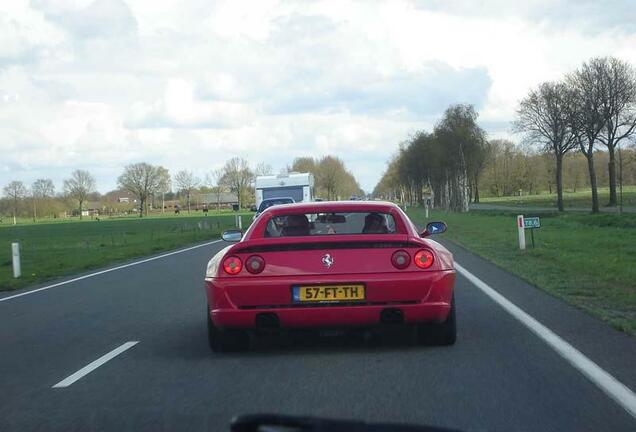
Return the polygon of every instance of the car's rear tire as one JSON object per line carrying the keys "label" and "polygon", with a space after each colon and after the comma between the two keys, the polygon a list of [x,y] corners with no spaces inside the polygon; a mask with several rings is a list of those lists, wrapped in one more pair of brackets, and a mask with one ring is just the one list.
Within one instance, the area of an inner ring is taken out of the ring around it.
{"label": "car's rear tire", "polygon": [[208,336],[208,340],[210,348],[213,352],[237,352],[247,350],[249,347],[249,336],[246,331],[235,329],[221,329],[215,326],[210,317],[209,310],[207,310]]}
{"label": "car's rear tire", "polygon": [[454,295],[454,293],[451,302],[451,308],[446,320],[441,323],[423,323],[417,325],[417,340],[419,344],[427,345],[444,346],[455,345],[457,335],[456,320],[456,309]]}

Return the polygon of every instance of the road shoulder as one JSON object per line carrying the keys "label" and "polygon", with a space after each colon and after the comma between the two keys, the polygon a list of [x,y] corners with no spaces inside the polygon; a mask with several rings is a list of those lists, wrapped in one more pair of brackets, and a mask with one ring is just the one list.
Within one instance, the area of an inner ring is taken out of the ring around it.
{"label": "road shoulder", "polygon": [[[603,322],[528,283],[458,245],[448,240],[441,241],[454,255],[456,261],[480,279],[495,289],[512,302],[563,338],[620,381],[632,389],[636,389],[636,370],[633,365],[636,358],[636,339],[611,327]],[[461,320],[461,309],[457,313]]]}

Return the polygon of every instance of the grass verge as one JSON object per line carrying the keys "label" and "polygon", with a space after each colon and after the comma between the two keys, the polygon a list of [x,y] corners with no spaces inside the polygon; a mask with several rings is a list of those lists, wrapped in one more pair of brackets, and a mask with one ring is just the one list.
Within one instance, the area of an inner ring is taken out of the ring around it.
{"label": "grass verge", "polygon": [[[491,261],[497,265],[555,296],[581,308],[609,323],[614,327],[636,336],[636,253],[636,214],[541,214],[541,228],[535,231],[536,249],[518,250],[517,229],[515,223],[516,214],[510,213],[480,211],[462,214],[434,212],[430,217],[447,221],[449,230],[442,236]],[[409,213],[413,220],[419,222],[425,221],[422,209],[412,208]],[[526,240],[530,244],[530,236],[527,231]]]}
{"label": "grass verge", "polygon": [[[20,225],[8,227],[0,227],[0,290],[11,290],[57,277],[64,276],[141,256],[148,255],[202,241],[218,238],[222,231],[235,226],[234,215],[227,216],[189,217],[168,217],[141,219],[137,218],[94,221],[87,221],[80,223],[60,223]],[[16,241],[20,243],[21,252],[22,278],[13,279],[11,243]],[[243,216],[243,226],[248,227],[251,220],[251,216]]]}

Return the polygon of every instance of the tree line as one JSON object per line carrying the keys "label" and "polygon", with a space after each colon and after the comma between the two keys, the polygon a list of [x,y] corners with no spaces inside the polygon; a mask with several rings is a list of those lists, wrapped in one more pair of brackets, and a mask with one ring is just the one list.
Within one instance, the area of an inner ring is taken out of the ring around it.
{"label": "tree line", "polygon": [[562,183],[563,157],[570,152],[578,151],[586,158],[590,185],[592,193],[592,212],[599,212],[597,173],[593,158],[600,147],[608,152],[608,168],[610,196],[608,206],[617,206],[617,183],[616,150],[621,143],[630,139],[636,132],[636,71],[629,63],[613,57],[600,57],[584,62],[580,68],[556,82],[544,82],[530,92],[521,102],[518,109],[514,129],[524,134],[526,140],[541,145],[543,150],[553,156],[555,164],[554,170],[557,193],[558,210],[563,211]]}
{"label": "tree line", "polygon": [[424,192],[431,193],[434,206],[453,211],[468,211],[469,200],[479,200],[480,176],[485,166],[488,144],[484,130],[477,123],[478,114],[471,105],[456,104],[446,109],[441,120],[437,123],[432,132],[420,131],[411,138],[401,144],[398,151],[390,161],[386,170],[374,190],[374,196],[422,205],[424,201]]}
{"label": "tree line", "polygon": [[[504,140],[487,140],[484,131],[476,124],[477,114],[472,106],[455,105],[448,108],[432,133],[421,131],[401,145],[374,191],[376,195],[404,201],[421,203],[423,190],[431,193],[436,206],[455,211],[467,211],[469,201],[479,202],[480,190],[486,187],[490,194],[512,195],[519,190],[536,191],[541,187],[557,193],[557,208],[563,212],[564,162],[569,162],[568,179],[589,185],[592,192],[592,212],[599,212],[598,188],[599,172],[595,159],[602,159],[608,170],[601,169],[601,178],[607,172],[606,183],[610,190],[608,206],[617,206],[617,149],[634,138],[636,131],[636,71],[629,63],[613,57],[601,57],[584,62],[581,67],[557,82],[544,82],[533,89],[520,101],[512,127],[513,131],[522,135],[525,148]],[[629,177],[630,162],[635,150],[629,148],[625,151]],[[580,179],[581,163],[583,157],[588,180]]]}
{"label": "tree line", "polygon": [[348,199],[353,196],[361,196],[365,194],[355,177],[346,167],[344,163],[340,158],[331,155],[327,155],[321,158],[304,157],[295,158],[291,165],[287,167],[287,171],[292,172],[308,172],[313,174],[315,181],[315,196],[328,200],[333,200]]}
{"label": "tree line", "polygon": [[[223,193],[229,192],[236,196],[240,208],[244,208],[247,204],[254,201],[254,192],[253,187],[256,176],[274,174],[271,165],[260,163],[252,168],[247,160],[236,157],[227,161],[222,168],[211,171],[202,179],[189,170],[182,170],[173,175],[164,167],[143,162],[127,165],[117,179],[118,191],[125,191],[136,198],[139,218],[147,215],[149,208],[165,208],[165,201],[176,196],[183,198],[187,210],[190,211],[193,198],[200,193],[213,193],[218,207]],[[86,202],[100,200],[100,195],[96,190],[96,182],[94,176],[86,170],[75,170],[63,183],[63,191],[57,194],[53,181],[45,178],[36,180],[29,189],[22,181],[12,181],[3,188],[4,197],[0,202],[0,213],[11,213],[14,223],[19,215],[30,215],[34,220],[46,212],[50,215],[70,209],[77,209],[81,220]],[[291,165],[285,167],[281,172],[311,172],[315,177],[315,195],[327,199],[340,199],[363,193],[357,181],[339,158],[329,155],[319,159],[308,157],[296,158]]]}
{"label": "tree line", "polygon": [[[556,179],[554,157],[549,153],[542,152],[530,146],[516,144],[509,140],[501,139],[494,139],[489,141],[492,150],[488,152],[485,167],[480,177],[480,188],[486,195],[499,197],[547,192],[551,194],[556,193]],[[564,192],[574,192],[590,189],[587,159],[582,153],[573,151],[564,155],[562,162],[562,186]],[[622,183],[628,185],[636,185],[636,147],[628,147],[621,150],[622,168]],[[594,155],[594,162],[596,169],[598,187],[608,188],[610,183],[608,170],[609,160],[609,152],[598,149]],[[619,168],[619,181],[621,171]]]}
{"label": "tree line", "polygon": [[[161,208],[165,208],[165,198],[173,195],[173,188],[184,198],[188,212],[190,210],[193,193],[203,190],[210,190],[215,187],[221,191],[230,191],[236,193],[241,205],[247,188],[258,170],[272,170],[261,165],[254,171],[250,169],[246,160],[234,158],[226,162],[223,168],[206,176],[206,180],[202,180],[189,170],[182,170],[171,176],[169,170],[162,166],[142,162],[127,165],[117,179],[118,191],[130,193],[136,200],[139,218],[147,215],[150,201],[156,203],[161,199]],[[63,208],[77,208],[81,220],[86,201],[99,199],[100,195],[96,190],[96,182],[94,177],[89,171],[79,169],[72,172],[69,178],[64,180],[62,193],[56,194],[52,179],[37,179],[29,189],[22,181],[12,181],[3,188],[5,205],[9,205],[14,223],[20,214],[29,213],[29,209],[22,205],[27,199],[32,205],[31,214],[34,220],[38,217],[37,207],[47,202],[49,209],[57,210]],[[212,180],[216,185],[209,184]]]}

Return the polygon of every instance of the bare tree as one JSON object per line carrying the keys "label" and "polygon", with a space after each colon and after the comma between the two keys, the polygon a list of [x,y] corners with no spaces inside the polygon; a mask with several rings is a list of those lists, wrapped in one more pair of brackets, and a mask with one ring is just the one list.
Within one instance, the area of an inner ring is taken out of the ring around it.
{"label": "bare tree", "polygon": [[118,178],[118,186],[122,189],[129,191],[139,199],[139,217],[143,216],[144,210],[147,214],[147,201],[154,193],[158,191],[162,181],[162,170],[168,172],[164,168],[155,166],[145,163],[138,163],[125,166],[123,173]]}
{"label": "bare tree", "polygon": [[51,179],[38,179],[32,184],[32,189],[33,195],[40,199],[53,197],[55,193],[55,188],[53,183]]}
{"label": "bare tree", "polygon": [[171,191],[172,184],[170,175],[168,169],[161,167],[158,167],[160,179],[157,193],[160,192],[162,196],[162,213],[166,212],[165,211],[165,194]]}
{"label": "bare tree", "polygon": [[194,175],[191,171],[183,170],[177,173],[174,178],[174,181],[180,191],[186,194],[187,201],[188,213],[190,213],[191,204],[190,206],[191,195],[192,191],[197,188],[200,184],[200,179]]}
{"label": "bare tree", "polygon": [[230,191],[237,194],[239,209],[242,207],[244,193],[246,189],[250,184],[254,178],[254,174],[250,169],[247,161],[239,157],[235,157],[227,161],[223,169],[223,177],[219,180],[221,184],[226,185]]}
{"label": "bare tree", "polygon": [[225,186],[221,182],[222,177],[223,179],[224,172],[223,168],[210,171],[206,176],[206,181],[207,185],[213,188],[216,196],[217,206],[217,211],[221,210],[220,209],[220,198]]}
{"label": "bare tree", "polygon": [[616,182],[617,182],[615,150],[621,141],[630,137],[636,133],[636,71],[630,64],[614,57],[595,59],[598,63],[599,73],[602,80],[602,112],[606,123],[597,139],[608,148],[609,160],[608,166],[609,180],[609,206],[617,206]]}
{"label": "bare tree", "polygon": [[48,198],[53,197],[55,193],[55,189],[52,180],[48,179],[37,179],[32,186],[33,212],[33,219],[35,222],[37,215],[37,201]]}
{"label": "bare tree", "polygon": [[77,200],[79,204],[79,214],[81,220],[82,218],[82,212],[83,204],[87,199],[89,194],[95,191],[95,181],[93,176],[88,171],[82,170],[76,170],[71,174],[71,178],[64,180],[64,188],[65,192],[68,196]]}
{"label": "bare tree", "polygon": [[263,162],[260,162],[256,167],[255,171],[254,172],[254,176],[258,176],[271,175],[273,174],[273,170],[272,166]]}
{"label": "bare tree", "polygon": [[11,199],[12,203],[13,215],[13,224],[16,225],[17,223],[17,215],[19,208],[19,201],[25,197],[27,193],[27,189],[24,184],[20,181],[11,181],[8,185],[4,187],[3,191],[6,196]]}
{"label": "bare tree", "polygon": [[536,90],[532,90],[520,103],[517,113],[517,118],[513,126],[515,130],[525,134],[528,141],[540,143],[544,151],[553,154],[556,162],[556,172],[557,204],[559,212],[564,210],[563,199],[563,156],[578,146],[571,125],[570,118],[572,98],[566,84],[562,83],[547,82],[541,84]]}
{"label": "bare tree", "polygon": [[587,160],[592,194],[592,213],[599,213],[597,179],[594,164],[594,149],[598,139],[606,124],[603,107],[604,91],[604,67],[601,59],[593,59],[588,62],[584,63],[580,69],[567,77],[567,81],[572,93],[573,102],[569,113],[570,125],[575,136],[576,141],[581,151]]}

